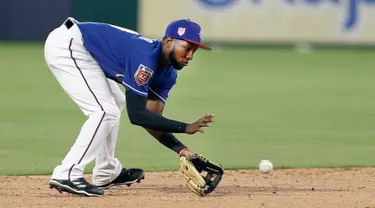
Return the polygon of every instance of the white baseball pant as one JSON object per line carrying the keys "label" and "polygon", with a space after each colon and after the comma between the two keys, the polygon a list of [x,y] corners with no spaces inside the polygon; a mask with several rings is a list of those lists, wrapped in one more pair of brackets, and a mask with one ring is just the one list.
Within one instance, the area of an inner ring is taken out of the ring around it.
{"label": "white baseball pant", "polygon": [[[94,60],[88,51],[83,47],[82,35],[77,25],[73,25],[69,30],[65,25],[66,20],[61,26],[53,30],[48,36],[45,43],[45,59],[48,66],[64,90],[74,101],[88,118],[82,127],[80,132],[74,144],[63,160],[61,164],[54,168],[52,176],[53,179],[68,179],[72,180],[83,177],[85,167],[95,159],[95,164],[92,181],[94,185],[104,185],[114,180],[120,173],[122,169],[122,164],[114,155],[119,129],[121,113],[125,105],[125,96],[117,83],[112,80],[107,79],[98,63]],[[73,18],[67,18],[75,22]]]}

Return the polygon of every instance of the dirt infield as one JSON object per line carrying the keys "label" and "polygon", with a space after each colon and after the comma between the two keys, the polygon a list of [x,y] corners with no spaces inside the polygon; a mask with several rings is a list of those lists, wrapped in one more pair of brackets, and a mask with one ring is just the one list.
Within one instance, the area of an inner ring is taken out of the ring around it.
{"label": "dirt infield", "polygon": [[49,176],[42,176],[0,177],[0,207],[108,207],[112,208],[119,207],[161,207],[165,208],[172,207],[184,208],[201,207],[295,207],[364,207],[375,207],[375,168],[350,168],[346,169],[291,169],[275,170],[272,174],[264,175],[255,170],[248,170],[226,171],[225,176],[216,191],[207,197],[200,197],[193,194],[184,186],[182,178],[178,172],[172,172],[146,173],[146,179],[140,184],[135,184],[130,187],[117,187],[106,191],[105,197],[95,198],[82,197],[65,194],[61,194],[55,190],[50,190],[47,184]]}

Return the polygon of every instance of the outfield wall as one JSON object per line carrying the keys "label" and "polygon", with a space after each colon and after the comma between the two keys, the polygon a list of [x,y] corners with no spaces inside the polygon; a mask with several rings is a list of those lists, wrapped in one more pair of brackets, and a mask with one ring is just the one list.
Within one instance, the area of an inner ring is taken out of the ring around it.
{"label": "outfield wall", "polygon": [[148,36],[160,38],[163,34],[166,26],[172,19],[183,18],[190,18],[200,23],[203,27],[203,35],[204,41],[211,42],[240,43],[264,43],[268,44],[281,43],[310,43],[348,45],[370,45],[375,46],[375,0],[180,0],[176,1],[172,0],[114,0],[108,1],[92,0],[88,5],[87,1],[76,1],[72,0],[60,1],[36,0],[32,1],[14,0],[0,0],[0,40],[44,40],[50,30],[57,26],[68,16],[72,16],[82,21],[94,21],[107,22],[138,31]]}
{"label": "outfield wall", "polygon": [[83,21],[93,21],[108,22],[135,30],[137,29],[137,12],[138,0],[109,0],[111,1],[95,0],[86,1],[82,0],[66,0],[62,1],[54,0],[34,0],[30,1],[22,0],[0,0],[0,40],[13,41],[37,41],[44,40],[52,29],[56,27],[64,21],[67,17],[71,16]]}
{"label": "outfield wall", "polygon": [[[329,44],[375,44],[375,0],[327,0],[323,1],[319,0],[181,0],[177,1],[165,0],[152,1],[146,0],[141,0],[139,14],[139,23],[138,27],[141,32],[150,36],[159,37],[164,31],[165,27],[171,19],[182,18],[188,17],[193,20],[198,21],[203,27],[203,36],[205,41],[238,42],[252,42],[285,43],[305,42]],[[166,11],[164,4],[173,9],[168,9],[168,12],[158,12],[156,16],[154,11]]]}
{"label": "outfield wall", "polygon": [[73,0],[58,1],[44,0],[35,0],[31,1],[21,0],[0,0],[0,40],[24,41],[25,40],[30,41],[44,39],[50,30],[52,28],[65,17],[71,15],[72,2]]}

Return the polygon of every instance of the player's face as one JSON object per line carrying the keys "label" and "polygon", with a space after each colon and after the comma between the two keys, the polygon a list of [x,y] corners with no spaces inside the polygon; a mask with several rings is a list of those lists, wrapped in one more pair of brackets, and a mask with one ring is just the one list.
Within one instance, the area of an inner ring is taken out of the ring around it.
{"label": "player's face", "polygon": [[193,56],[198,47],[196,45],[183,40],[174,39],[173,43],[173,47],[169,54],[169,60],[173,67],[178,70],[181,70],[183,67],[188,65],[189,61],[193,59]]}

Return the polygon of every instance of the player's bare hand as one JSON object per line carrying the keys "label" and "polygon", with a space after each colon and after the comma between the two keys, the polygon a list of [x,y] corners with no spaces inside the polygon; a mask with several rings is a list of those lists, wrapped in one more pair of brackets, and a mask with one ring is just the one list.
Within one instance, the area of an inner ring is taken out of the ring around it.
{"label": "player's bare hand", "polygon": [[184,156],[189,159],[195,154],[192,152],[187,148],[186,148],[184,149],[182,151],[181,150],[179,154],[180,158],[182,156]]}
{"label": "player's bare hand", "polygon": [[194,134],[199,131],[200,132],[204,134],[205,133],[206,133],[204,129],[202,128],[207,127],[211,126],[210,125],[210,123],[214,122],[214,115],[212,114],[205,114],[203,117],[189,124],[188,125],[186,129],[185,133],[190,134]]}

